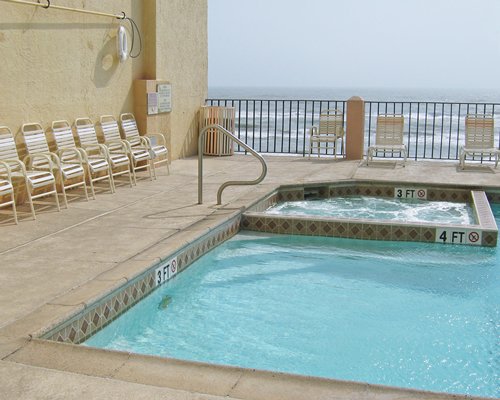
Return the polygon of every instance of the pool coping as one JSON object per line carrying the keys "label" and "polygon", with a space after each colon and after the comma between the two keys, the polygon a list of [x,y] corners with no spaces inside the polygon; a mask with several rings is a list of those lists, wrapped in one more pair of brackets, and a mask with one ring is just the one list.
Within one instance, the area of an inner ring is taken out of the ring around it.
{"label": "pool coping", "polygon": [[301,400],[305,398],[322,399],[342,398],[365,399],[392,399],[396,398],[411,399],[486,399],[492,399],[484,397],[436,392],[407,388],[403,388],[360,382],[325,378],[213,364],[147,355],[101,349],[38,339],[34,339],[10,357],[11,361],[49,369],[63,370],[68,372],[180,390],[184,391],[232,398],[258,400],[273,399]]}
{"label": "pool coping", "polygon": [[[107,302],[119,292],[123,297],[123,292],[128,289],[132,295],[134,302],[126,304],[122,303],[125,308],[120,314],[154,290],[155,286],[151,286],[151,280],[158,267],[176,255],[180,256],[179,269],[184,269],[206,251],[228,239],[239,230],[234,227],[239,226],[243,213],[258,204],[262,200],[256,200],[246,207],[234,212],[221,222],[207,226],[203,233],[187,240],[186,244],[174,250],[134,275],[123,283],[111,285],[102,290],[93,299],[87,299],[85,303],[73,306],[65,316],[60,316],[47,325],[32,334],[32,338],[27,348],[32,345],[39,344],[54,346],[68,346],[82,349],[83,347],[72,344],[60,343],[48,339],[51,335],[63,332],[66,338],[62,340],[52,335],[53,340],[74,343],[70,339],[74,340],[78,338],[77,332],[73,334],[71,330],[78,318],[89,311],[98,309],[99,320],[110,322],[119,316],[114,315]],[[18,360],[26,349],[22,348],[6,359]],[[495,202],[500,202],[500,194],[495,186],[492,190]],[[471,398],[472,396],[441,394],[447,398]],[[364,181],[354,179],[338,181],[338,184]],[[355,383],[366,388],[375,388],[379,386],[363,383]],[[281,185],[278,189],[285,189],[298,186],[296,185]],[[66,324],[63,329],[55,332],[64,320]],[[416,394],[428,392],[411,389],[410,392]],[[279,373],[271,372],[264,372],[272,378]],[[301,186],[310,187],[318,186],[318,182]],[[277,189],[268,191],[264,197],[272,195]],[[108,307],[108,319],[102,318],[106,313],[106,303]],[[63,368],[68,371],[68,360]],[[137,298],[133,294],[134,287],[137,291]],[[104,350],[95,350],[98,352],[111,353]],[[333,378],[326,381],[339,382]],[[132,354],[127,353],[129,358],[134,358]],[[212,366],[218,372],[219,366]],[[380,182],[369,181],[372,185]],[[30,357],[37,358],[36,353]],[[406,393],[407,389],[399,389],[395,390],[402,390]],[[459,185],[449,185],[454,188]],[[143,284],[147,285],[143,291]],[[207,240],[206,233],[210,234]],[[151,359],[144,355],[146,360]],[[81,366],[74,365],[75,369]],[[164,360],[168,364],[170,360]],[[54,365],[54,369],[60,369]],[[437,395],[432,393],[433,398]],[[76,350],[67,350],[71,352]]]}

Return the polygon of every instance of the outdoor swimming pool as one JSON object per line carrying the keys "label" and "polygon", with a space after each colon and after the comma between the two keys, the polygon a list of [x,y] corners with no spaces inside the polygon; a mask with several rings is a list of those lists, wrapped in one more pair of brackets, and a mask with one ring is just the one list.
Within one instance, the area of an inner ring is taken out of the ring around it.
{"label": "outdoor swimming pool", "polygon": [[[337,238],[258,234],[244,232],[211,251],[174,279],[168,282],[85,343],[91,346],[222,364],[438,391],[495,397],[500,395],[499,379],[500,249],[466,246],[443,246],[438,244],[365,241]],[[500,221],[500,205],[493,208],[498,225]]]}
{"label": "outdoor swimming pool", "polygon": [[472,208],[466,203],[439,201],[430,201],[415,199],[396,199],[368,196],[347,196],[324,199],[300,201],[290,201],[277,204],[266,210],[266,214],[275,215],[296,215],[359,219],[397,220],[408,222],[429,222],[470,225],[475,223]]}

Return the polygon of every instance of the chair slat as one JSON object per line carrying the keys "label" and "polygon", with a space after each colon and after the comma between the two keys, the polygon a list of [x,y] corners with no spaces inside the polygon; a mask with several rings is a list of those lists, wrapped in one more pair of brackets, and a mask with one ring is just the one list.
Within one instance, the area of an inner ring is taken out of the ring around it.
{"label": "chair slat", "polygon": [[18,155],[16,145],[11,133],[5,133],[0,130],[0,159],[18,159]]}
{"label": "chair slat", "polygon": [[102,131],[105,138],[105,141],[112,141],[121,140],[120,132],[119,129],[118,125],[116,121],[102,121],[101,124]]}
{"label": "chair slat", "polygon": [[32,131],[23,132],[25,139],[26,145],[29,153],[49,152],[49,148],[46,140],[45,133],[41,130],[36,130]]}
{"label": "chair slat", "polygon": [[53,133],[56,144],[59,149],[66,148],[75,148],[76,145],[70,125],[67,122],[61,123],[62,126],[58,127],[53,127]]}
{"label": "chair slat", "polygon": [[383,145],[403,145],[404,117],[399,115],[381,115],[377,117],[376,138],[376,145],[382,146]]}
{"label": "chair slat", "polygon": [[484,115],[467,115],[465,122],[466,131],[465,134],[465,147],[468,149],[489,149],[494,147],[494,120],[492,117]]}
{"label": "chair slat", "polygon": [[83,145],[96,144],[98,143],[97,136],[95,129],[93,125],[76,125],[76,132],[81,144]]}

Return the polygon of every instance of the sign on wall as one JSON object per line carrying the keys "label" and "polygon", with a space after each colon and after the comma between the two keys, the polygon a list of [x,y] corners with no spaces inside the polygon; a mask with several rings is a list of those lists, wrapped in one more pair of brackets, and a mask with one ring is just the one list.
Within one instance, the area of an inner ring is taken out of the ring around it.
{"label": "sign on wall", "polygon": [[158,100],[158,111],[159,113],[170,112],[172,111],[171,90],[171,84],[158,84],[157,86]]}
{"label": "sign on wall", "polygon": [[171,84],[162,83],[157,85],[157,92],[147,92],[147,107],[148,115],[154,115],[154,114],[170,112],[172,111]]}

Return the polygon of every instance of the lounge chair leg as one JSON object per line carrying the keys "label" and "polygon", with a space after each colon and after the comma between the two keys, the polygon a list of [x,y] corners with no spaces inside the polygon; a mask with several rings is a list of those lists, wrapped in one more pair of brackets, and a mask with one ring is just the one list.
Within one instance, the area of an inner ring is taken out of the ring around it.
{"label": "lounge chair leg", "polygon": [[12,191],[11,196],[12,205],[14,220],[16,225],[18,225],[17,211],[16,208],[15,200],[14,191]]}
{"label": "lounge chair leg", "polygon": [[[88,190],[86,182],[85,175],[82,175],[82,181],[84,189],[86,199],[87,203],[89,201]],[[91,179],[90,181],[92,182]],[[95,200],[95,197],[94,198]]]}
{"label": "lounge chair leg", "polygon": [[108,168],[108,173],[110,188],[112,194],[114,194],[116,191],[116,189],[111,167]]}
{"label": "lounge chair leg", "polygon": [[[92,174],[90,170],[90,167],[88,167],[88,172],[89,182],[93,199],[94,200],[96,200],[95,192],[93,183],[93,179]],[[84,175],[83,180],[85,183],[85,190],[87,194],[86,182],[85,177]],[[87,202],[88,200],[88,193],[87,195]]]}
{"label": "lounge chair leg", "polygon": [[66,208],[70,208],[68,206],[68,198],[66,196],[66,189],[63,184],[62,187],[62,193],[64,201],[64,205]]}
{"label": "lounge chair leg", "polygon": [[54,182],[53,187],[55,199],[56,205],[59,213],[61,211],[60,204],[58,196],[57,187],[55,183]]}
{"label": "lounge chair leg", "polygon": [[167,167],[167,174],[170,175],[170,171],[169,164],[170,164],[168,159],[168,155],[167,154],[167,159],[166,163]]}
{"label": "lounge chair leg", "polygon": [[129,167],[128,173],[130,182],[130,185],[131,189],[133,187],[133,183],[135,178],[135,176],[133,176],[133,170],[130,168]]}
{"label": "lounge chair leg", "polygon": [[70,208],[68,207],[68,203],[65,189],[64,183],[61,184],[61,185],[63,197],[66,209]]}
{"label": "lounge chair leg", "polygon": [[[36,217],[33,202],[30,189],[28,182],[26,182],[26,192],[32,215],[34,221],[35,219],[36,221]],[[54,186],[55,188],[55,185]]]}
{"label": "lounge chair leg", "polygon": [[155,181],[157,179],[156,175],[156,171],[155,167],[154,162],[152,159],[150,162],[149,168],[150,178],[151,182],[153,179],[153,177]]}
{"label": "lounge chair leg", "polygon": [[132,166],[131,169],[133,175],[133,179],[134,185],[137,185],[137,179],[135,171],[135,166]]}
{"label": "lounge chair leg", "polygon": [[90,186],[93,199],[94,200],[96,200],[95,190],[94,187],[93,181],[94,180],[90,179]]}

